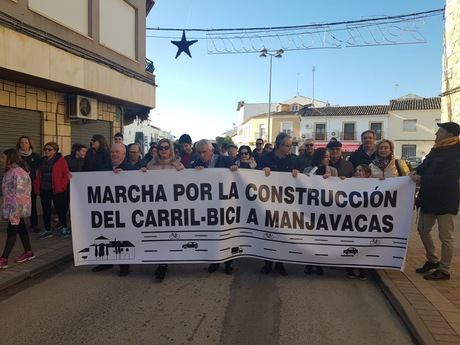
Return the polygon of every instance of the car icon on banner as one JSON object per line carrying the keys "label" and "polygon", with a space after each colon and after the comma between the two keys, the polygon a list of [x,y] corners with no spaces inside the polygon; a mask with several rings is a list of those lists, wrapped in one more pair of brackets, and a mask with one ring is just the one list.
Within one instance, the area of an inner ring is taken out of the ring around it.
{"label": "car icon on banner", "polygon": [[358,253],[358,249],[354,247],[350,247],[346,249],[342,252],[346,255],[349,256],[353,255],[353,256],[357,254]]}
{"label": "car icon on banner", "polygon": [[198,243],[196,242],[189,242],[187,243],[182,245],[182,248],[185,249],[192,248],[197,249],[198,247]]}

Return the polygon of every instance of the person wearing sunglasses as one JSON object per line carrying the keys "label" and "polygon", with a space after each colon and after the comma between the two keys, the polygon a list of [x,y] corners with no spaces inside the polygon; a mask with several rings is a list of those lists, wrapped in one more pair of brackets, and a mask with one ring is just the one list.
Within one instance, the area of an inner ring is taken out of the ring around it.
{"label": "person wearing sunglasses", "polygon": [[90,141],[90,148],[87,152],[85,157],[85,161],[83,165],[82,171],[111,171],[112,169],[109,146],[104,136],[99,134],[95,134]]}
{"label": "person wearing sunglasses", "polygon": [[257,163],[254,158],[251,150],[249,146],[245,145],[244,145],[239,148],[238,153],[237,159],[235,161],[235,166],[236,164],[239,168],[246,169],[254,169],[257,167]]}
{"label": "person wearing sunglasses", "polygon": [[[158,155],[148,162],[145,168],[142,168],[142,171],[151,170],[155,170],[174,169],[178,171],[185,169],[184,165],[181,163],[180,158],[175,155],[173,142],[166,138],[160,140],[157,147],[158,149]],[[168,266],[167,264],[160,264],[157,268],[155,272],[155,279],[159,282],[163,281],[167,272]]]}
{"label": "person wearing sunglasses", "polygon": [[261,161],[262,157],[265,153],[264,146],[264,141],[262,138],[258,138],[256,141],[256,148],[253,150],[252,155],[253,156],[255,161],[258,163]]}
{"label": "person wearing sunglasses", "polygon": [[43,214],[44,231],[38,235],[38,239],[44,239],[53,236],[51,228],[51,205],[53,204],[58,216],[61,227],[61,235],[66,237],[70,235],[70,231],[67,227],[67,214],[69,207],[69,203],[66,194],[69,187],[70,177],[69,169],[66,161],[59,151],[59,145],[54,142],[49,142],[44,145],[43,150],[44,155],[37,170],[37,173],[34,182],[34,190],[35,194],[40,196]]}
{"label": "person wearing sunglasses", "polygon": [[314,139],[308,139],[301,145],[305,149],[301,155],[299,151],[298,163],[299,161],[299,170],[303,172],[305,168],[311,165],[312,158],[315,150],[314,145]]}

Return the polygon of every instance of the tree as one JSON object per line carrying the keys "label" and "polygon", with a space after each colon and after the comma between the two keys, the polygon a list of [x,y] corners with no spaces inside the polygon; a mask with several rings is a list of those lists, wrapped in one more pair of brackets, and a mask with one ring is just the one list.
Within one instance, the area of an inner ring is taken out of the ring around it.
{"label": "tree", "polygon": [[216,136],[216,143],[220,149],[223,143],[228,144],[234,144],[231,137],[227,136],[223,137],[218,136],[217,138]]}

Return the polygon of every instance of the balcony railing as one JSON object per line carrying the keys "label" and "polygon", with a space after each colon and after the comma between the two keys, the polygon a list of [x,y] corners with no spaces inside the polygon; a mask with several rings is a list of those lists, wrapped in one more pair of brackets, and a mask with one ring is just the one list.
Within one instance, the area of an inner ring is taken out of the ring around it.
{"label": "balcony railing", "polygon": [[[313,139],[319,141],[329,141],[333,137],[341,141],[359,141],[361,140],[360,136],[362,132],[350,132],[336,131],[332,131],[326,132],[322,131],[320,132],[305,133],[302,135],[302,139]],[[377,140],[384,138],[384,132],[380,131],[382,132],[377,132]]]}
{"label": "balcony railing", "polygon": [[150,60],[146,58],[146,65],[145,70],[150,73],[153,73],[155,69],[153,62],[153,61]]}

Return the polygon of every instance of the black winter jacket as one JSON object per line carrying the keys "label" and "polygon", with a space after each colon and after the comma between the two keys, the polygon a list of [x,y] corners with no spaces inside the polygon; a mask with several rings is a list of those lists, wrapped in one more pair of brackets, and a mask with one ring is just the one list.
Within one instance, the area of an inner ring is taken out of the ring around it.
{"label": "black winter jacket", "polygon": [[460,143],[449,146],[436,148],[432,148],[430,152],[422,163],[416,169],[417,174],[421,175],[421,183],[419,192],[416,201],[416,206],[421,209],[421,212],[439,215],[450,214],[457,214],[459,206],[459,190],[460,168]]}
{"label": "black winter jacket", "polygon": [[83,166],[82,171],[112,171],[112,166],[110,154],[109,150],[100,150],[95,151],[91,149],[86,153],[85,160]]}
{"label": "black winter jacket", "polygon": [[359,148],[350,155],[349,160],[353,165],[353,168],[356,168],[358,165],[363,164],[369,165],[372,161],[376,159],[376,155],[375,151],[372,155],[369,156],[364,150],[362,145],[360,145]]}
{"label": "black winter jacket", "polygon": [[276,150],[274,150],[264,155],[263,156],[261,162],[257,166],[258,169],[262,169],[268,167],[271,171],[286,172],[292,172],[293,169],[299,169],[299,165],[297,157],[293,155],[289,155],[284,158],[279,158],[275,153]]}

